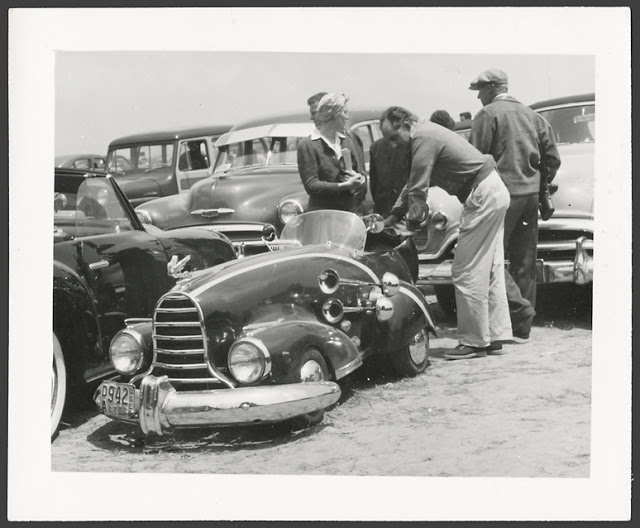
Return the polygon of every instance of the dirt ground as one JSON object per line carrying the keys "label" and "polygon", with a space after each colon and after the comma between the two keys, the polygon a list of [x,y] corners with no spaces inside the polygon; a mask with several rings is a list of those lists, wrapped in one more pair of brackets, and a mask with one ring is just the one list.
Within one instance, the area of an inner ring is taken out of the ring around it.
{"label": "dirt ground", "polygon": [[448,361],[442,358],[443,349],[455,346],[455,319],[447,318],[439,309],[434,297],[427,295],[438,327],[438,337],[431,340],[431,364],[425,373],[413,379],[400,379],[376,372],[372,365],[355,373],[345,387],[339,403],[327,411],[322,424],[306,429],[292,429],[290,424],[179,432],[169,439],[145,439],[136,427],[117,423],[91,410],[69,416],[51,446],[53,471],[272,474],[497,477],[590,477],[591,341],[591,297],[585,290],[558,288],[552,294],[541,291],[537,316],[529,343],[508,345],[504,355],[470,360]]}

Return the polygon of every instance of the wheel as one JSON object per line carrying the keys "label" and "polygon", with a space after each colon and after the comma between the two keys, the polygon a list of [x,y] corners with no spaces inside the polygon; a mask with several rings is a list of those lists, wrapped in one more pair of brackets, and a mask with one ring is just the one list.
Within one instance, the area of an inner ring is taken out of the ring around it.
{"label": "wheel", "polygon": [[[301,382],[310,381],[326,381],[330,380],[330,375],[328,367],[325,360],[322,355],[317,349],[311,348],[304,352],[301,358],[299,376]],[[320,410],[302,415],[297,420],[307,426],[317,425],[323,420],[324,414],[324,410]]]}
{"label": "wheel", "polygon": [[429,360],[429,336],[426,329],[421,329],[412,339],[408,346],[394,352],[389,356],[392,364],[397,373],[402,376],[409,377],[414,377],[426,370]]}
{"label": "wheel", "polygon": [[60,422],[65,403],[66,395],[66,369],[62,349],[58,340],[54,332],[53,337],[53,353],[52,366],[51,389],[51,437],[55,434]]}
{"label": "wheel", "polygon": [[456,306],[455,293],[453,285],[447,285],[443,285],[433,286],[434,290],[437,301],[441,309],[446,315],[451,316],[456,315]]}

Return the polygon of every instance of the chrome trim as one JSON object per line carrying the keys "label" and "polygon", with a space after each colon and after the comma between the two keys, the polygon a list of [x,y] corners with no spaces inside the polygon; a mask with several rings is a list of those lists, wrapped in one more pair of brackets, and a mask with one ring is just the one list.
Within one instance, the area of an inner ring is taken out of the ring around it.
{"label": "chrome trim", "polygon": [[[172,309],[168,308],[160,309],[162,308],[156,308],[155,313],[193,313],[198,311],[195,307],[193,308],[176,308]],[[153,321],[153,318],[149,320]]]}
{"label": "chrome trim", "polygon": [[265,224],[243,223],[237,224],[221,224],[198,226],[193,226],[196,227],[203,228],[211,231],[218,232],[218,231],[229,232],[254,231],[262,233]]}
{"label": "chrome trim", "polygon": [[204,349],[189,349],[173,350],[158,348],[155,350],[160,353],[169,354],[176,355],[174,356],[187,355],[204,354]]}
{"label": "chrome trim", "polygon": [[166,328],[169,327],[199,327],[199,325],[192,322],[172,322],[164,323],[166,322],[160,323],[156,322],[153,326]]}
{"label": "chrome trim", "polygon": [[[576,240],[565,240],[567,241],[547,242],[538,242],[537,248],[548,251],[576,250]],[[582,249],[589,250],[593,250],[594,248],[593,240],[587,239],[584,237],[579,237],[584,240],[582,245]]]}
{"label": "chrome trim", "polygon": [[206,363],[181,364],[170,364],[159,362],[155,362],[155,366],[159,368],[174,370],[193,370],[206,369],[208,368]]}
{"label": "chrome trim", "polygon": [[107,260],[102,260],[97,262],[91,263],[89,264],[89,268],[92,270],[102,269],[108,267],[109,265],[109,261]]}
{"label": "chrome trim", "polygon": [[362,360],[360,356],[357,356],[354,360],[347,364],[335,370],[335,375],[336,381],[344,377],[353,372],[363,364]]}
{"label": "chrome trim", "polygon": [[[272,366],[272,360],[268,349],[262,340],[249,336],[243,336],[236,340],[230,347],[227,357],[227,363],[230,365],[229,358],[234,348],[243,342],[247,342],[255,346],[264,354],[265,364],[263,372],[257,380],[249,384],[241,382],[241,381],[234,377],[238,383],[242,383],[244,385],[252,385],[263,379],[271,372]],[[231,373],[230,366],[229,369]]]}
{"label": "chrome trim", "polygon": [[168,378],[170,383],[175,384],[222,384],[222,382],[215,378],[210,377],[208,378]]}
{"label": "chrome trim", "polygon": [[564,103],[550,106],[542,107],[535,109],[535,112],[543,112],[553,110],[583,106],[595,106],[595,101],[591,100],[587,100],[583,102],[578,102]]}
{"label": "chrome trim", "polygon": [[155,340],[160,339],[166,341],[183,341],[198,340],[202,339],[202,335],[197,335],[175,336],[165,336],[154,333],[152,336],[154,340],[154,349],[155,347]]}
{"label": "chrome trim", "polygon": [[221,215],[228,214],[232,214],[236,211],[234,209],[226,208],[218,208],[216,209],[198,209],[193,211],[192,210],[190,214],[194,216],[200,216],[204,218],[216,218]]}
{"label": "chrome trim", "polygon": [[124,320],[124,323],[126,327],[139,325],[141,324],[152,323],[153,319],[151,318],[128,318]]}

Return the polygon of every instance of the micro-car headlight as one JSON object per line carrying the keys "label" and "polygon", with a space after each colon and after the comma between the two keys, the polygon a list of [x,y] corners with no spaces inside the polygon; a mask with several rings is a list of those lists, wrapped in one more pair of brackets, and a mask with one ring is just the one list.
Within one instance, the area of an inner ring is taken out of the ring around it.
{"label": "micro-car headlight", "polygon": [[142,366],[144,361],[144,353],[145,345],[141,334],[133,329],[126,329],[117,333],[111,341],[109,353],[111,361],[115,369],[120,373],[124,375],[131,375],[138,371]]}
{"label": "micro-car headlight", "polygon": [[446,227],[448,222],[448,218],[446,214],[438,212],[432,216],[431,221],[433,225],[436,230],[444,230]]}
{"label": "micro-car headlight", "polygon": [[289,220],[297,216],[302,213],[304,209],[301,203],[296,200],[289,199],[284,201],[279,205],[278,210],[278,217],[282,224],[286,224]]}
{"label": "micro-car headlight", "polygon": [[235,342],[231,347],[228,356],[228,362],[229,370],[236,380],[244,384],[251,384],[261,379],[269,373],[271,369],[271,358],[267,348],[260,340],[248,337],[244,337]]}

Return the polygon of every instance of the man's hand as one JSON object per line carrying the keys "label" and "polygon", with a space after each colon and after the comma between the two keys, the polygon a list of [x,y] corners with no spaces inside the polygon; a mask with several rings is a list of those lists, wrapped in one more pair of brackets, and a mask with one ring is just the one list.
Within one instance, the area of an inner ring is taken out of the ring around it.
{"label": "man's hand", "polygon": [[392,227],[400,220],[394,215],[390,215],[384,219],[384,226],[387,227]]}

